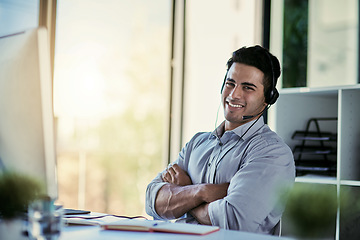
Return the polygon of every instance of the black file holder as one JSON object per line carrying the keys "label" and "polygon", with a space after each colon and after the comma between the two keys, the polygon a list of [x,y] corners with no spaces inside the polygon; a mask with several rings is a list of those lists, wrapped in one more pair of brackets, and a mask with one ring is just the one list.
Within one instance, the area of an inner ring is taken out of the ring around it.
{"label": "black file holder", "polygon": [[[337,121],[337,118],[312,118],[308,120],[305,131],[295,131],[292,137],[292,139],[301,141],[301,144],[297,145],[293,148],[293,152],[294,156],[297,176],[309,173],[312,173],[332,176],[336,174],[336,155],[337,151],[336,146],[337,138],[337,134],[335,133],[321,131],[319,122],[326,121]],[[315,126],[315,130],[311,131],[310,129],[312,122]]]}

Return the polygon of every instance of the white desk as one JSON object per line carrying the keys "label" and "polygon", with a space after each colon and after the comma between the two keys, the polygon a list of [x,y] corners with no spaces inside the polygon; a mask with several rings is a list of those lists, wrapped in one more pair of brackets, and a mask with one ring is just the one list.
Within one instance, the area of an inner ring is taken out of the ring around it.
{"label": "white desk", "polygon": [[206,235],[202,236],[183,234],[164,233],[148,232],[133,232],[127,231],[107,230],[103,230],[98,226],[67,226],[63,228],[60,238],[60,240],[80,240],[84,239],[89,240],[97,240],[104,239],[109,240],[113,239],[119,240],[124,239],[159,240],[163,239],[170,240],[191,240],[195,239],[220,240],[224,239],[229,240],[233,239],[254,240],[263,240],[280,239],[285,240],[286,238],[272,236],[260,234],[249,233],[237,231],[229,230],[224,230],[222,229],[216,232]]}

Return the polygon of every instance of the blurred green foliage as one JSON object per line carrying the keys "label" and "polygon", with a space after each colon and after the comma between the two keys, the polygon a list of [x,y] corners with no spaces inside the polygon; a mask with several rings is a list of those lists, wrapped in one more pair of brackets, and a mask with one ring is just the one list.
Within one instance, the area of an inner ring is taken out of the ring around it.
{"label": "blurred green foliage", "polygon": [[349,188],[341,187],[340,194],[338,194],[336,185],[318,184],[296,183],[289,196],[286,209],[284,215],[285,215],[284,219],[289,229],[289,235],[294,235],[295,237],[308,239],[321,238],[335,238],[335,234],[337,214],[340,208],[342,223],[352,215],[360,216],[360,204],[357,196],[352,193]]}
{"label": "blurred green foliage", "polygon": [[0,218],[6,219],[10,219],[22,216],[27,210],[28,206],[31,202],[39,197],[44,193],[44,188],[42,184],[36,179],[32,177],[18,173],[12,172],[6,172],[4,173],[0,173]]}
{"label": "blurred green foliage", "polygon": [[322,237],[335,228],[337,209],[337,201],[336,186],[321,184],[295,184],[295,185],[289,196],[286,212],[290,219],[292,231],[297,237]]}
{"label": "blurred green foliage", "polygon": [[283,88],[296,87],[306,87],[307,65],[308,37],[308,0],[284,0],[284,16],[283,39],[283,71]]}

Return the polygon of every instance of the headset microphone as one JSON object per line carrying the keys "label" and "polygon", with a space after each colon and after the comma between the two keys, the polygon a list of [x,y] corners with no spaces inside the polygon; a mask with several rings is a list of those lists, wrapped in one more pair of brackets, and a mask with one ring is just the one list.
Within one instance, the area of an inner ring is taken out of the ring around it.
{"label": "headset microphone", "polygon": [[250,115],[244,116],[243,115],[242,120],[247,120],[258,116],[265,112],[266,110],[270,108],[271,105],[267,105],[269,106],[265,107],[262,111],[255,115]]}

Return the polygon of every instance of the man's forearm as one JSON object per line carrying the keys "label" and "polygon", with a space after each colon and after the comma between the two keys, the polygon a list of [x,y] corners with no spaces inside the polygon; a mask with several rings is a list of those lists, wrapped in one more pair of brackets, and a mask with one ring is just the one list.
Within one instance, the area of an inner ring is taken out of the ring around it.
{"label": "man's forearm", "polygon": [[201,191],[202,185],[198,184],[199,185],[192,185],[180,186],[173,184],[165,184],[159,191],[156,198],[155,205],[156,212],[161,216],[168,219],[176,218],[180,217],[192,209],[198,206],[204,202],[200,193]]}
{"label": "man's forearm", "polygon": [[198,184],[192,185],[180,186],[173,184],[167,184],[162,187],[159,191],[156,198],[155,203],[155,209],[158,214],[163,217],[169,219],[176,218],[180,217],[191,210],[194,209],[204,203],[209,203],[218,199],[224,198],[227,194],[228,182],[223,184]]}

